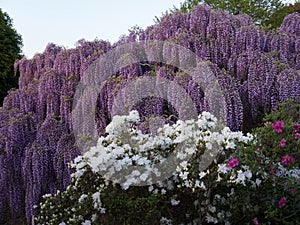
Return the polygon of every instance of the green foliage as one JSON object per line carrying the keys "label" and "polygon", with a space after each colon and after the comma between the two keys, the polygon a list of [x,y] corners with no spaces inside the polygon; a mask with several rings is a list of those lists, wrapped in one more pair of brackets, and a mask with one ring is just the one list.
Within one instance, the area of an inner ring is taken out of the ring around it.
{"label": "green foliage", "polygon": [[265,116],[264,121],[264,122],[269,121],[274,122],[278,120],[287,120],[291,119],[296,122],[299,121],[300,117],[300,96],[298,96],[295,100],[291,99],[289,99],[285,101],[278,104],[278,109]]}
{"label": "green foliage", "polygon": [[56,221],[64,222],[68,224],[78,224],[80,219],[68,220],[68,219],[72,214],[79,215],[83,218],[87,217],[91,217],[96,211],[93,206],[93,200],[91,195],[87,195],[82,201],[79,201],[80,196],[85,193],[91,193],[96,192],[99,187],[103,184],[101,179],[95,174],[88,170],[85,175],[85,179],[81,179],[77,180],[77,185],[71,186],[68,187],[66,192],[62,193],[58,191],[53,198],[49,199],[45,196],[44,197],[46,200],[46,204],[41,208],[36,207],[40,211],[40,216],[36,222],[45,221],[49,222],[41,222],[41,224],[60,224]]}
{"label": "green foliage", "polygon": [[[267,115],[264,119],[264,125],[254,130],[259,141],[255,149],[261,151],[265,155],[269,157],[273,162],[280,162],[283,156],[288,155],[293,156],[300,163],[300,137],[296,139],[296,134],[300,132],[300,130],[296,132],[295,131],[294,127],[296,124],[300,124],[300,105],[297,101],[299,100],[287,100],[287,101],[280,103],[278,109]],[[278,121],[285,122],[281,133],[275,131],[272,127]],[[285,147],[280,147],[280,142],[285,139]],[[300,96],[298,99],[300,100]]]}
{"label": "green foliage", "polygon": [[[68,187],[66,192],[57,192],[53,197],[45,196],[45,203],[41,208],[37,207],[40,213],[36,219],[37,224],[59,224],[63,222],[74,225],[80,224],[86,220],[93,221],[93,224],[102,224],[111,225],[120,224],[127,225],[132,224],[147,225],[158,224],[161,217],[161,210],[166,206],[163,202],[164,196],[157,194],[149,194],[148,188],[142,187],[131,187],[126,191],[121,189],[120,186],[105,185],[104,180],[98,175],[91,172],[90,168],[87,168],[81,179],[73,180],[72,185]],[[101,195],[101,203],[96,206],[92,194],[100,191]],[[84,198],[81,196],[87,196]]]}
{"label": "green foliage", "polygon": [[[179,11],[186,13],[190,12],[195,7],[200,4],[205,4],[209,5],[212,9],[222,9],[227,11],[231,14],[237,15],[238,14],[247,14],[252,18],[254,22],[258,24],[265,25],[266,23],[274,12],[283,8],[284,6],[281,0],[246,0],[242,1],[238,0],[186,0],[184,3],[183,2],[178,10],[175,6],[170,12]],[[167,11],[164,15],[169,13]]]}
{"label": "green foliage", "polygon": [[14,74],[14,63],[16,60],[21,58],[21,54],[22,40],[20,35],[16,31],[13,27],[12,20],[8,15],[8,14],[4,12],[0,8],[0,105],[1,107],[4,97],[6,96],[9,89],[14,88],[18,86],[18,76]]}
{"label": "green foliage", "polygon": [[270,29],[274,29],[279,28],[285,16],[292,13],[296,12],[300,13],[300,2],[296,2],[295,4],[291,4],[275,11],[266,22],[266,26]]}
{"label": "green foliage", "polygon": [[162,208],[160,204],[163,203],[160,199],[161,195],[155,194],[149,194],[147,188],[143,187],[131,187],[126,191],[122,190],[119,186],[115,187],[110,186],[107,190],[102,193],[102,200],[107,208],[107,212],[103,215],[101,221],[105,221],[105,224],[129,224],[152,225],[154,221],[160,221],[161,213],[160,209]]}
{"label": "green foliage", "polygon": [[[278,109],[265,116],[263,120],[264,124],[260,127],[254,129],[255,141],[243,151],[239,153],[239,157],[243,159],[252,169],[252,171],[266,171],[266,178],[260,188],[255,193],[251,201],[251,205],[257,201],[261,203],[252,209],[256,211],[260,212],[261,216],[272,222],[272,224],[298,224],[300,220],[299,214],[300,210],[299,176],[300,154],[300,137],[296,137],[300,132],[300,106],[299,102],[300,98],[293,100],[288,100],[279,104]],[[287,204],[283,208],[278,207],[279,202],[284,196],[287,200]],[[275,124],[279,121],[283,122],[282,131],[276,130]],[[285,164],[282,159],[287,156],[295,160]],[[292,174],[298,171],[298,178],[295,176],[289,176],[289,170]],[[282,140],[286,141],[284,145],[279,146]],[[264,201],[259,200],[264,199]]]}
{"label": "green foliage", "polygon": [[[187,161],[183,161],[175,170],[179,173],[164,181],[146,186],[131,186],[127,189],[122,189],[119,184],[114,185],[96,173],[92,172],[90,166],[85,162],[83,157],[73,164],[76,170],[72,183],[65,192],[46,197],[45,202],[40,205],[40,212],[36,219],[37,224],[60,224],[63,220],[65,224],[104,224],[108,225],[119,224],[127,225],[144,224],[209,224],[213,223],[224,224],[272,224],[282,224],[291,225],[300,223],[300,171],[298,162],[282,163],[282,156],[292,156],[296,158],[300,152],[300,136],[297,141],[294,136],[300,132],[300,113],[298,100],[289,100],[280,104],[278,110],[271,113],[264,118],[265,124],[255,129],[253,133],[255,138],[243,141],[236,140],[247,138],[240,133],[231,133],[229,129],[222,130],[222,134],[229,143],[230,136],[235,141],[231,143],[234,148],[227,148],[223,145],[224,151],[220,151],[218,155],[208,168],[202,171],[199,166],[202,160],[201,155],[206,150],[206,144],[198,143],[196,154]],[[276,131],[274,124],[279,121],[284,121],[281,132]],[[97,203],[93,197],[98,192],[102,201]],[[283,139],[287,141],[285,147],[279,147],[278,143]],[[235,165],[231,164],[233,159],[237,161]],[[83,195],[87,196],[81,201]]]}

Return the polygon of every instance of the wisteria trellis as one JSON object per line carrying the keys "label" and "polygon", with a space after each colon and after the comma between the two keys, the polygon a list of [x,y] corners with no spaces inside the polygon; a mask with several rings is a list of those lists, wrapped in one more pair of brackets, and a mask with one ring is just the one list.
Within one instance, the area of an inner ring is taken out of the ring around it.
{"label": "wisteria trellis", "polygon": [[[6,98],[0,112],[0,225],[8,221],[13,224],[25,215],[29,224],[34,213],[33,205],[39,202],[43,194],[66,188],[70,181],[70,171],[66,165],[80,152],[75,145],[71,118],[72,102],[77,83],[83,78],[85,69],[102,54],[123,43],[152,40],[171,41],[194,51],[199,59],[210,62],[210,67],[224,89],[229,90],[226,94],[227,125],[233,130],[248,129],[259,120],[264,113],[276,108],[279,102],[288,98],[295,98],[300,95],[300,16],[296,13],[287,16],[279,30],[266,32],[253,24],[247,15],[235,16],[203,6],[199,6],[189,14],[174,13],[163,18],[160,23],[153,25],[142,31],[133,30],[129,35],[122,38],[113,45],[104,41],[87,42],[82,40],[75,49],[67,50],[49,43],[44,53],[35,55],[32,60],[24,58],[15,63],[15,71],[20,74],[19,90],[12,90]],[[114,94],[134,78],[140,76],[150,76],[155,72],[157,77],[177,80],[190,95],[199,113],[204,110],[208,110],[201,88],[187,77],[182,76],[176,68],[149,61],[124,68],[107,81],[99,96],[96,117],[97,131],[101,134],[111,118],[111,110]],[[157,99],[148,100],[148,106],[143,103],[135,106],[144,119],[152,114],[156,115],[167,114],[169,119],[171,114],[177,115],[174,109],[163,100]],[[166,56],[180,62],[185,59],[183,53],[175,50],[165,49]]]}

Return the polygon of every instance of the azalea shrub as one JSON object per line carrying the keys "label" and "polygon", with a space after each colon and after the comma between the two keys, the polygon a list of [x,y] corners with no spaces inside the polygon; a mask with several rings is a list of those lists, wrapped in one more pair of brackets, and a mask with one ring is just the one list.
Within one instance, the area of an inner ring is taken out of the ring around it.
{"label": "azalea shrub", "polygon": [[280,162],[287,165],[293,162],[300,162],[300,96],[295,100],[290,99],[284,102],[280,103],[278,109],[269,114],[264,118],[264,122],[262,126],[254,130],[260,141],[258,145],[256,146],[256,150],[262,151],[266,155],[275,162]]}
{"label": "azalea shrub", "polygon": [[[167,124],[158,130],[155,135],[143,134],[138,128],[140,118],[137,111],[132,111],[128,116],[115,116],[106,128],[107,136],[99,138],[97,144],[81,156],[77,157],[71,165],[75,172],[72,175],[72,182],[64,192],[58,192],[54,195],[45,195],[43,203],[35,207],[40,211],[35,219],[37,224],[159,224],[296,224],[300,222],[300,171],[292,149],[276,154],[267,154],[269,146],[265,144],[265,135],[285,135],[273,139],[278,141],[279,149],[291,146],[299,147],[299,141],[294,139],[294,144],[288,143],[290,135],[298,133],[298,122],[287,118],[271,121],[272,115],[267,117],[268,123],[255,131],[253,137],[250,133],[245,136],[242,132],[233,132],[227,127],[223,127],[214,116],[207,112],[203,112],[196,120],[178,121],[172,125]],[[283,138],[287,140],[284,144],[280,143]],[[277,147],[273,152],[278,152]]]}

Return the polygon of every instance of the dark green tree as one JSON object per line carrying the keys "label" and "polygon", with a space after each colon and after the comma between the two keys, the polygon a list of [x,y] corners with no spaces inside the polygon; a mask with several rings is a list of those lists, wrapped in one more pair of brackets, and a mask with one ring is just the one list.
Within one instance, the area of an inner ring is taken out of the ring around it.
{"label": "dark green tree", "polygon": [[8,94],[6,92],[12,88],[18,87],[18,75],[14,75],[14,62],[22,57],[21,53],[22,43],[22,38],[13,27],[12,20],[6,12],[3,12],[0,7],[0,106],[2,106],[4,97]]}
{"label": "dark green tree", "polygon": [[222,9],[230,13],[235,15],[240,14],[246,14],[252,17],[253,20],[256,24],[265,25],[269,18],[275,11],[280,9],[284,7],[284,5],[281,0],[223,0],[185,0],[181,5],[179,9],[175,8],[169,11],[173,12],[178,10],[184,13],[190,12],[195,7],[200,4],[205,4],[209,5],[212,9]]}
{"label": "dark green tree", "polygon": [[300,1],[299,1],[294,4],[291,4],[284,7],[280,9],[275,11],[271,16],[267,22],[266,20],[266,24],[269,29],[274,29],[279,28],[285,16],[292,13],[297,12],[300,14]]}

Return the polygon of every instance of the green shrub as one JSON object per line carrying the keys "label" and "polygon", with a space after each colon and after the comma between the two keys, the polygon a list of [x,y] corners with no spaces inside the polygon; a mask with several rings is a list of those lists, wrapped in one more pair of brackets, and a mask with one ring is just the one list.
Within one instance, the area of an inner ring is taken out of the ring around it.
{"label": "green shrub", "polygon": [[[37,224],[108,224],[208,224],[212,223],[223,224],[300,224],[300,171],[298,163],[284,156],[292,157],[299,149],[299,141],[295,140],[291,143],[286,142],[286,146],[277,148],[277,142],[284,138],[292,141],[290,137],[297,133],[294,125],[299,122],[294,117],[298,111],[291,113],[293,109],[297,110],[297,104],[289,101],[264,118],[270,123],[254,130],[254,140],[251,135],[243,136],[241,132],[232,132],[227,128],[223,128],[219,131],[215,131],[217,122],[215,118],[208,114],[201,115],[197,121],[178,122],[174,125],[165,127],[159,131],[157,140],[140,133],[135,128],[137,122],[133,119],[133,114],[116,118],[107,128],[108,136],[100,138],[97,145],[82,156],[75,159],[73,166],[76,170],[74,174],[72,183],[65,192],[50,195],[45,197],[45,202],[39,206],[40,212],[36,219]],[[179,154],[191,154],[188,160],[182,160],[177,164],[171,177],[148,185],[139,185],[138,180],[146,180],[151,176],[141,179],[146,171],[155,171],[151,164],[176,150],[183,139],[194,142],[194,149]],[[205,152],[209,152],[215,147],[220,148],[208,167],[202,168]],[[128,169],[130,165],[141,165],[139,159],[143,159],[145,169],[140,173],[134,170],[125,175],[123,169]],[[272,127],[278,121],[285,121],[284,126]],[[129,137],[128,144],[124,143],[124,137]],[[144,145],[150,148],[138,151]],[[111,168],[117,169],[120,164],[122,168],[117,170]],[[102,168],[108,171],[103,174]],[[147,143],[147,138],[153,141]],[[164,143],[158,147],[157,143]],[[122,182],[122,175],[126,178]]]}

